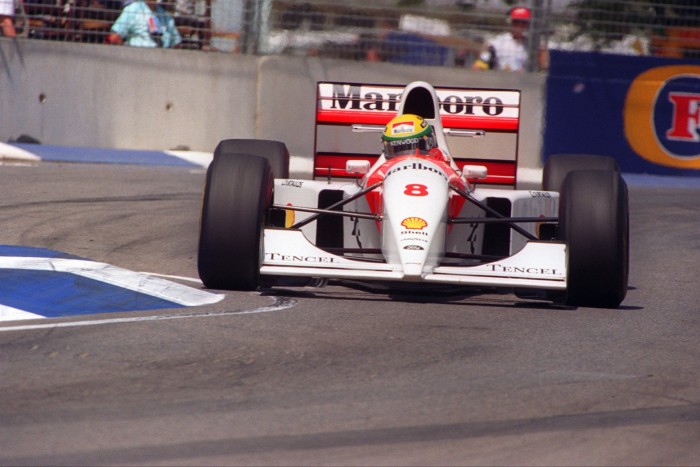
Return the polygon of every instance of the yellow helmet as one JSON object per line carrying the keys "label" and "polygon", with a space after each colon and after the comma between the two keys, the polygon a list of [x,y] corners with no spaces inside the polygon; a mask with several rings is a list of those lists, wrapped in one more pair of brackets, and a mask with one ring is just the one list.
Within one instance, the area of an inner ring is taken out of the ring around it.
{"label": "yellow helmet", "polygon": [[388,159],[401,155],[416,154],[427,155],[431,149],[437,146],[433,127],[425,121],[422,117],[412,114],[403,114],[392,119],[386,126],[385,130],[382,135],[382,143],[385,156]]}

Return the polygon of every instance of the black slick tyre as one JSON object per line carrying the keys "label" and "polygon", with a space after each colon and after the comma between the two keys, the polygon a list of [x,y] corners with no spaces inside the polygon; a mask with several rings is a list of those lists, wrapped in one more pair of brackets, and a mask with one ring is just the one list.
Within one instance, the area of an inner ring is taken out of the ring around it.
{"label": "black slick tyre", "polygon": [[285,144],[281,142],[269,140],[245,139],[229,139],[220,141],[214,152],[214,159],[232,154],[250,154],[265,158],[269,161],[274,177],[284,179],[289,178],[289,153]]}
{"label": "black slick tyre", "polygon": [[274,181],[271,168],[267,159],[249,154],[227,154],[227,157],[214,158],[207,171],[201,217],[198,256],[198,272],[203,283],[207,288],[241,290],[255,290],[259,284],[259,273],[262,251],[262,235],[268,212],[272,202]]}
{"label": "black slick tyre", "polygon": [[615,159],[608,156],[577,154],[557,154],[549,157],[546,161],[543,170],[543,180],[542,187],[544,191],[554,191],[559,192],[563,181],[568,173],[577,170],[593,169],[602,170],[611,170],[619,173],[619,168]]}
{"label": "black slick tyre", "polygon": [[610,170],[581,170],[570,172],[564,180],[560,195],[559,218],[559,237],[567,243],[567,280],[566,303],[570,305],[609,308],[617,307],[626,296],[628,281],[629,257],[629,230],[628,197],[626,184],[618,172]]}

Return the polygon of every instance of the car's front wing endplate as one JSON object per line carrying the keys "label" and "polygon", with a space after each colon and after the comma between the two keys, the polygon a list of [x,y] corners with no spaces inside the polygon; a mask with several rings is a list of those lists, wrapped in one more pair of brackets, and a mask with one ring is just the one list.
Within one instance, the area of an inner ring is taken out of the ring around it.
{"label": "car's front wing endplate", "polygon": [[435,283],[457,283],[467,285],[545,289],[550,290],[566,290],[566,245],[562,242],[528,242],[524,248],[514,255],[497,261],[469,266],[439,266],[419,277],[404,275],[400,264],[392,264],[355,260],[332,254],[317,247],[307,240],[300,230],[269,228],[264,230],[263,262],[259,272],[264,275],[313,277],[345,279],[388,280],[406,280]]}

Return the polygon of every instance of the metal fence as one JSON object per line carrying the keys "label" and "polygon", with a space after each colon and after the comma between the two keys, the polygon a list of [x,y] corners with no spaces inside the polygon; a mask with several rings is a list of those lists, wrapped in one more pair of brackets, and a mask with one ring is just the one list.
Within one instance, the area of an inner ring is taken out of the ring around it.
{"label": "metal fence", "polygon": [[[510,34],[508,11],[517,3],[512,0],[304,0],[163,0],[146,2],[153,8],[159,5],[169,11],[182,39],[179,48],[233,53],[311,55],[361,61],[374,60],[414,64],[466,67],[474,66],[480,55],[497,37]],[[547,49],[581,50],[700,59],[700,2],[696,0],[651,1],[647,0],[531,0],[520,4],[529,7],[532,15],[524,42],[530,58],[526,68],[531,71],[547,68]],[[16,6],[14,21],[17,36],[45,40],[104,43],[112,26],[122,12],[122,0],[13,0]]]}

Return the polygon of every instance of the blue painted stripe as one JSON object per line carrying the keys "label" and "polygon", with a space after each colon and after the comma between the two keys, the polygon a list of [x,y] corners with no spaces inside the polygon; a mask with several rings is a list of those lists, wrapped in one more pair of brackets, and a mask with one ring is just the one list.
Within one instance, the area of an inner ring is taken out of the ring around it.
{"label": "blue painted stripe", "polygon": [[8,269],[0,269],[0,304],[47,317],[56,317],[102,313],[146,310],[184,307],[182,305],[148,295],[69,273],[62,273],[51,271]]}
{"label": "blue painted stripe", "polygon": [[137,311],[205,305],[219,302],[224,296],[180,284],[145,273],[140,273],[93,261],[49,249],[20,246],[0,245],[0,321],[7,321],[40,317],[58,317],[104,313]]}
{"label": "blue painted stripe", "polygon": [[41,160],[53,162],[96,163],[152,165],[189,167],[199,167],[197,165],[185,160],[168,154],[162,151],[97,148],[74,147],[58,146],[38,144],[12,143],[12,145],[29,152],[41,158]]}
{"label": "blue painted stripe", "polygon": [[8,245],[0,245],[0,257],[23,257],[46,258],[56,258],[77,259],[81,259],[80,257],[57,251],[44,248]]}

